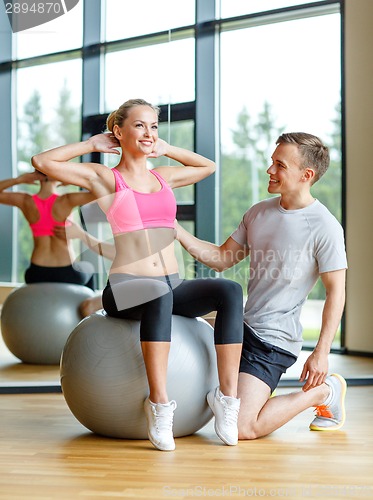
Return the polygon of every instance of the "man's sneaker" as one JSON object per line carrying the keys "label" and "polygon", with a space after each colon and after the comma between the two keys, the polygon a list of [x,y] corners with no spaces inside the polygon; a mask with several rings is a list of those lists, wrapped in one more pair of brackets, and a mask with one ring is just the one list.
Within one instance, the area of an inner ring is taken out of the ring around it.
{"label": "man's sneaker", "polygon": [[144,403],[144,408],[148,424],[148,437],[152,444],[158,449],[162,451],[171,451],[175,449],[175,444],[172,431],[173,423],[173,418],[174,412],[177,407],[175,400],[165,404],[157,403],[158,404],[151,402],[148,397]]}
{"label": "man's sneaker", "polygon": [[207,400],[209,405],[215,416],[215,430],[219,438],[227,445],[236,445],[238,442],[238,416],[240,405],[240,399],[222,395],[218,386],[214,391],[210,391],[207,395]]}
{"label": "man's sneaker", "polygon": [[315,410],[316,414],[316,417],[310,425],[310,430],[321,431],[334,431],[340,429],[343,425],[345,421],[345,406],[344,402],[345,398],[347,385],[345,380],[340,374],[332,374],[326,378],[325,383],[329,385],[331,393],[323,405],[316,406]]}

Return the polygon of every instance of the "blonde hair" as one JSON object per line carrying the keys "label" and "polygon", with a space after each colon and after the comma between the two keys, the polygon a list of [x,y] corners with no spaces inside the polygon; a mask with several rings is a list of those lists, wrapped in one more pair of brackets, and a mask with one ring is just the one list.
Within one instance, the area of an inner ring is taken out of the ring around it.
{"label": "blonde hair", "polygon": [[114,111],[109,114],[106,121],[106,125],[107,131],[112,132],[115,125],[122,127],[124,121],[127,119],[129,111],[133,108],[137,106],[147,106],[154,110],[158,119],[160,111],[159,106],[155,106],[148,102],[142,99],[130,99],[122,104],[118,109]]}
{"label": "blonde hair", "polygon": [[277,139],[276,144],[293,144],[297,146],[302,159],[302,169],[311,168],[315,171],[315,175],[313,183],[320,179],[328,169],[330,161],[329,150],[318,137],[307,133],[299,132],[294,132],[292,133],[284,133]]}

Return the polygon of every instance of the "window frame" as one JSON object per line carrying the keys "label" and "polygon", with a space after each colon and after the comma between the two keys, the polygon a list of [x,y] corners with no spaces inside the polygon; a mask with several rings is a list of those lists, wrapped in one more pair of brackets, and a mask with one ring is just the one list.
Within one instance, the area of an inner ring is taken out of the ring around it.
{"label": "window frame", "polygon": [[[191,103],[172,104],[172,121],[183,119],[193,119],[195,123],[195,150],[217,162],[219,172],[219,104],[218,60],[220,32],[245,27],[315,16],[331,12],[339,12],[341,17],[341,148],[342,180],[342,226],[346,229],[346,147],[344,53],[344,0],[327,0],[227,18],[219,19],[217,15],[219,0],[196,0],[196,24],[176,28],[166,32],[153,33],[126,39],[103,42],[104,0],[90,0],[83,3],[83,44],[81,48],[23,59],[14,59],[12,53],[13,36],[5,10],[0,9],[0,44],[2,48],[0,55],[0,107],[2,114],[0,125],[0,149],[2,153],[2,174],[5,179],[16,174],[16,121],[14,89],[17,69],[63,58],[81,57],[83,62],[82,139],[93,130],[93,124],[103,116],[103,69],[105,51],[119,50],[125,46],[148,44],[172,35],[172,40],[182,37],[195,36],[196,49],[196,100]],[[194,220],[198,237],[212,241],[220,240],[216,230],[219,213],[219,177],[218,173],[195,186],[195,205],[179,205],[178,210],[179,220]],[[14,283],[16,255],[16,209],[0,205],[0,218],[2,222],[2,244],[0,248],[0,281]],[[341,330],[341,349],[337,352],[343,352],[345,343],[345,322],[343,316]]]}

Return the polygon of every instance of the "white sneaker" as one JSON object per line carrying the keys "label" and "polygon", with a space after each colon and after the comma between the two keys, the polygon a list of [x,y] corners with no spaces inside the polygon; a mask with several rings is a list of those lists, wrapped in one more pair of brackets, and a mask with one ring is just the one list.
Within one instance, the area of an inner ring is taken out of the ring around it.
{"label": "white sneaker", "polygon": [[240,405],[240,399],[222,395],[218,386],[214,391],[210,391],[207,396],[208,403],[215,416],[215,430],[219,438],[227,445],[236,445],[238,442],[238,416]]}
{"label": "white sneaker", "polygon": [[174,412],[177,407],[175,400],[164,404],[151,402],[149,398],[147,398],[144,403],[144,408],[148,424],[148,437],[152,444],[158,449],[162,451],[171,451],[175,449],[175,444],[172,431],[173,423],[173,418]]}

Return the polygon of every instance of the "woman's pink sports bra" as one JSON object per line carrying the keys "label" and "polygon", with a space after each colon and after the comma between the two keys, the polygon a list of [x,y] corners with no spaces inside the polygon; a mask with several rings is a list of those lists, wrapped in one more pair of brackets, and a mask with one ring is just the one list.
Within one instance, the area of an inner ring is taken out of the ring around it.
{"label": "woman's pink sports bra", "polygon": [[54,236],[53,229],[56,226],[65,226],[65,222],[56,221],[52,216],[52,209],[55,202],[59,195],[53,194],[44,200],[37,195],[33,195],[32,197],[38,209],[40,216],[38,221],[30,225],[32,232],[34,237],[45,236]]}
{"label": "woman's pink sports bra", "polygon": [[111,226],[113,234],[126,233],[143,229],[156,228],[160,227],[165,228],[174,228],[174,223],[176,216],[176,201],[172,190],[161,176],[154,170],[149,170],[159,181],[161,185],[161,189],[157,192],[147,193],[138,192],[129,187],[118,170],[115,168],[112,169],[115,179],[115,187],[116,191],[114,200],[106,214],[108,220]]}

